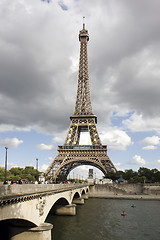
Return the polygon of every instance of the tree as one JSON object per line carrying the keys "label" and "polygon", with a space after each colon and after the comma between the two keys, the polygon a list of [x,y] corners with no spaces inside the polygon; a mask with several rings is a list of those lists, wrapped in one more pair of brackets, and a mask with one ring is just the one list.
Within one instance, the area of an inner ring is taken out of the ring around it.
{"label": "tree", "polygon": [[0,181],[3,182],[4,180],[5,172],[5,168],[4,167],[0,167]]}
{"label": "tree", "polygon": [[153,171],[147,168],[141,167],[140,167],[138,171],[138,176],[140,177],[144,177],[145,175],[146,179],[146,182],[151,182],[152,177],[154,177],[154,175]]}
{"label": "tree", "polygon": [[15,176],[19,176],[19,178],[22,174],[23,170],[24,169],[19,167],[15,167],[10,169],[10,173],[14,175]]}
{"label": "tree", "polygon": [[129,180],[129,179],[134,177],[138,175],[136,172],[131,169],[127,170],[125,170],[124,178],[125,180]]}
{"label": "tree", "polygon": [[[16,181],[20,181],[18,180],[24,179],[34,181],[37,179],[37,174],[39,177],[40,173],[40,172],[35,169],[33,168],[35,167],[30,166],[26,166],[24,169],[19,167],[11,168],[11,169],[7,171],[7,179],[11,181],[11,180]],[[0,181],[3,182],[4,182],[5,169],[4,167],[0,167]]]}
{"label": "tree", "polygon": [[154,178],[155,182],[160,182],[160,171],[158,171],[157,173],[156,171]]}

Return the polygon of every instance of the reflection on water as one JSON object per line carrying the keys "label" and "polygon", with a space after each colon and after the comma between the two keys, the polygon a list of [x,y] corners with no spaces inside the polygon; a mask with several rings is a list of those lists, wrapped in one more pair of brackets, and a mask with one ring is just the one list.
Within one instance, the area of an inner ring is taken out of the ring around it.
{"label": "reflection on water", "polygon": [[[86,200],[84,205],[77,206],[77,216],[62,216],[48,215],[47,222],[53,223],[52,239],[57,240],[160,240],[160,201],[124,200],[120,200],[89,198],[91,199]],[[127,214],[126,216],[121,216],[123,209]],[[133,203],[136,207],[131,207]]]}

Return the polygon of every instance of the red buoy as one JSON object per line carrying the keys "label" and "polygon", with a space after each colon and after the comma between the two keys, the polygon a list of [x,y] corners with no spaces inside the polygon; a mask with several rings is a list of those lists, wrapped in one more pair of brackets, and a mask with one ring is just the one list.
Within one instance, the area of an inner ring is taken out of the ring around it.
{"label": "red buoy", "polygon": [[124,216],[127,215],[124,210],[123,213],[120,215]]}

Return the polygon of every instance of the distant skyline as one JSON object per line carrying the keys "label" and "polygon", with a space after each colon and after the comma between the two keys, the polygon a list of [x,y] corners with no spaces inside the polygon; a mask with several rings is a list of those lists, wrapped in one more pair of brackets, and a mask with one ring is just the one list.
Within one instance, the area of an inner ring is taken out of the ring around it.
{"label": "distant skyline", "polygon": [[[79,43],[78,36],[83,24],[83,16],[85,16],[85,24],[89,34],[88,53],[92,109],[98,120],[97,127],[103,144],[108,145],[108,155],[118,170],[132,169],[137,171],[139,167],[154,168],[160,169],[160,70],[160,16],[159,12],[160,6],[160,1],[140,0],[129,1],[125,0],[92,0],[58,0],[54,1],[28,0],[1,0],[0,5],[0,166],[4,166],[5,156],[5,146],[8,146],[8,169],[15,166],[24,167],[30,165],[36,167],[36,158],[39,158],[39,170],[44,171],[49,165],[57,154],[57,145],[63,145],[70,122],[70,117],[73,113],[76,99],[79,57]],[[83,166],[74,170],[74,176],[87,177],[90,166]],[[95,176],[100,177],[104,174],[94,169]],[[73,177],[73,171],[69,174]]]}

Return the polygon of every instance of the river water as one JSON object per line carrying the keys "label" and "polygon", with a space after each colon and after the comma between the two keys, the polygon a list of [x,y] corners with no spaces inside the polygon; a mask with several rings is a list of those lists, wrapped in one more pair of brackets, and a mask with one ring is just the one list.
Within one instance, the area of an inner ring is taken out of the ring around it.
{"label": "river water", "polygon": [[[160,201],[127,200],[107,199],[89,198],[91,199],[85,200],[85,205],[77,205],[77,216],[58,216],[49,214],[47,221],[53,224],[52,239],[55,240],[160,240]],[[125,211],[126,216],[121,216],[122,211]],[[131,207],[133,203],[136,207]]]}

